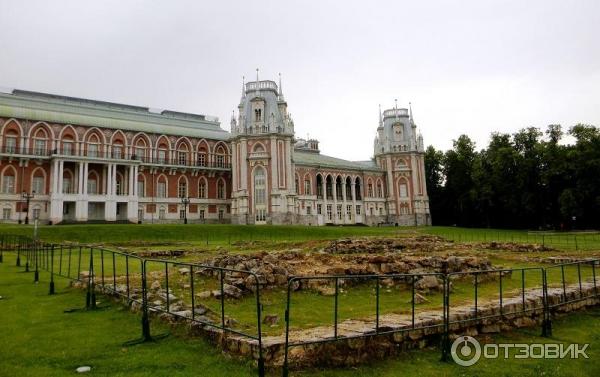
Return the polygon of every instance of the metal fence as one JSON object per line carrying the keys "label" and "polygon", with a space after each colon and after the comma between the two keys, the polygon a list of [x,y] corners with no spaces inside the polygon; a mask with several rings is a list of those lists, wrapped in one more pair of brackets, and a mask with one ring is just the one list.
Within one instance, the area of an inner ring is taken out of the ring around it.
{"label": "metal fence", "polygon": [[[533,312],[542,317],[542,336],[551,336],[553,315],[568,305],[585,300],[600,298],[597,284],[596,269],[600,264],[600,258],[543,267],[432,273],[315,276],[293,277],[288,280],[285,316],[285,341],[283,375],[288,377],[290,366],[288,355],[290,348],[310,344],[334,342],[356,338],[366,338],[431,329],[441,335],[442,360],[449,360],[450,336],[457,326],[483,324],[485,320],[511,318]],[[142,341],[151,340],[150,319],[151,314],[163,315],[220,331],[224,334],[233,334],[257,342],[258,376],[264,376],[261,291],[264,277],[249,271],[168,260],[143,258],[127,253],[85,245],[43,243],[23,236],[0,235],[0,262],[6,252],[16,253],[18,267],[25,263],[25,271],[34,272],[34,281],[39,282],[39,270],[50,272],[49,294],[54,294],[54,277],[59,276],[76,282],[86,289],[85,310],[96,309],[96,292],[120,297],[141,310]],[[293,294],[300,287],[310,289],[324,285],[332,292],[331,332],[319,339],[295,340],[290,337],[295,316],[295,307],[300,299]],[[374,300],[372,308],[373,320],[373,331],[363,333],[349,332],[340,327],[340,290],[366,284],[373,284]],[[227,296],[237,294],[231,291],[241,280],[253,294],[256,327],[237,326],[227,313]],[[443,321],[425,323],[419,320],[416,301],[418,281],[427,276],[440,282],[440,303],[432,308]],[[382,323],[382,287],[391,282],[402,285],[409,299],[395,308],[409,316],[408,324]],[[218,305],[214,306],[197,294],[199,289],[207,289],[207,281],[211,281],[209,288],[218,299]],[[192,304],[189,310],[176,310],[171,303],[175,294]],[[496,311],[481,303],[484,296],[487,303],[497,300]],[[456,314],[466,307],[471,312],[465,318]],[[530,300],[530,292],[542,300]],[[160,297],[164,299],[152,301],[151,297]]]}
{"label": "metal fence", "polygon": [[[126,343],[131,344],[153,340],[150,329],[150,315],[164,313],[170,317],[219,330],[226,334],[233,334],[257,341],[258,365],[258,375],[264,377],[265,371],[262,342],[261,315],[262,306],[260,300],[261,278],[253,272],[198,264],[156,259],[146,259],[127,253],[92,246],[38,242],[25,236],[0,235],[0,262],[4,252],[16,253],[19,267],[21,258],[25,259],[26,271],[34,272],[34,282],[39,282],[39,272],[43,270],[50,273],[49,294],[55,294],[55,277],[58,276],[76,282],[86,289],[86,297],[84,310],[96,310],[96,293],[98,292],[124,299],[130,305],[137,305],[141,313],[142,336],[140,340]],[[236,324],[227,314],[225,298],[232,279],[243,279],[255,298],[256,328],[249,330]],[[210,311],[201,303],[194,290],[200,277],[217,278],[220,308]],[[170,277],[174,268],[180,270],[185,269],[189,284],[177,293],[191,302],[191,310],[174,310],[171,301],[175,285]],[[164,293],[165,302],[161,305],[149,302],[149,292],[154,289],[148,281],[153,281],[159,290]],[[216,314],[209,317],[207,311]],[[66,310],[67,313],[80,309]]]}

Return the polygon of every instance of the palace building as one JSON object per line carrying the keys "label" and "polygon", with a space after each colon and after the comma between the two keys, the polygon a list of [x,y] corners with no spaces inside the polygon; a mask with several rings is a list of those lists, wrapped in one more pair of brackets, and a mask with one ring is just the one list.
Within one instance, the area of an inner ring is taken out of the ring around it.
{"label": "palace building", "polygon": [[373,158],[368,161],[349,161],[320,154],[319,141],[296,138],[293,121],[287,109],[280,82],[260,80],[244,83],[237,116],[231,118],[231,132],[224,131],[215,117],[18,90],[0,91],[0,207],[2,222],[21,222],[36,219],[44,223],[116,222],[151,223],[188,221],[198,223],[341,225],[346,224],[430,225],[431,221],[424,173],[424,147],[410,110],[396,107],[380,112]]}

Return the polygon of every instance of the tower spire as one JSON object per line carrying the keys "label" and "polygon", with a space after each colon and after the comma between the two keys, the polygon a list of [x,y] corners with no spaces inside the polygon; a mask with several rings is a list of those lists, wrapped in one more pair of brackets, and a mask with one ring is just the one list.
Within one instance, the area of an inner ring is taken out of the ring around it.
{"label": "tower spire", "polygon": [[280,100],[284,100],[283,90],[282,88],[282,84],[281,73],[279,73],[279,94]]}
{"label": "tower spire", "polygon": [[242,79],[242,100],[245,96],[245,76],[243,76]]}
{"label": "tower spire", "polygon": [[259,80],[259,68],[256,68],[256,81],[258,84]]}
{"label": "tower spire", "polygon": [[397,99],[394,100],[395,102],[394,110],[395,108],[395,114],[396,119],[398,117],[398,113],[397,109],[398,109],[397,103]]}
{"label": "tower spire", "polygon": [[379,104],[379,122],[380,128],[383,124],[383,121],[381,108],[381,104]]}
{"label": "tower spire", "polygon": [[411,123],[413,123],[414,126],[414,120],[412,110],[411,102],[409,102],[409,116]]}

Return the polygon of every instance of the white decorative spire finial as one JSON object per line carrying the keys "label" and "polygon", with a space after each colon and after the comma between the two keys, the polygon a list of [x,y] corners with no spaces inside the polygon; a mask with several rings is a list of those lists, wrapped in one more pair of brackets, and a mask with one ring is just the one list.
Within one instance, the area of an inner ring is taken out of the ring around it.
{"label": "white decorative spire finial", "polygon": [[414,122],[412,110],[411,102],[409,102],[409,115],[410,119],[414,126]]}
{"label": "white decorative spire finial", "polygon": [[281,73],[279,73],[279,96],[282,101],[284,99],[282,85]]}
{"label": "white decorative spire finial", "polygon": [[256,80],[258,84],[259,81],[259,68],[256,68]]}
{"label": "white decorative spire finial", "polygon": [[246,97],[245,96],[245,76],[243,76],[242,79],[242,98]]}
{"label": "white decorative spire finial", "polygon": [[395,105],[394,109],[395,107],[395,112],[394,112],[395,114],[396,119],[398,117],[398,113],[397,108],[398,108],[397,103],[397,99],[395,99]]}
{"label": "white decorative spire finial", "polygon": [[381,104],[379,104],[379,121],[380,127],[383,123],[383,121],[381,108]]}

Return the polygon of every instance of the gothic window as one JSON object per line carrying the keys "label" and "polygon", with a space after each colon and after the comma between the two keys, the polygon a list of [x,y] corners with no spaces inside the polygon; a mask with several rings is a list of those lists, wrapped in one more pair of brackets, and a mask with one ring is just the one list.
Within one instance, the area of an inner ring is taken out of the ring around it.
{"label": "gothic window", "polygon": [[163,164],[167,163],[167,153],[166,149],[162,149],[162,148],[158,150],[158,154],[157,159],[159,164]]}
{"label": "gothic window", "polygon": [[[95,172],[91,172],[88,177],[87,187],[87,191],[89,195],[90,194],[94,195],[98,193],[98,186],[97,184],[98,180],[97,176]],[[118,186],[120,182],[121,181],[117,181]]]}
{"label": "gothic window", "polygon": [[304,194],[307,195],[311,195],[311,183],[310,179],[305,179],[304,184]]}
{"label": "gothic window", "polygon": [[157,192],[156,196],[160,198],[166,198],[167,194],[167,181],[164,175],[158,178],[157,188]]}
{"label": "gothic window", "polygon": [[381,182],[379,181],[378,180],[377,187],[377,196],[381,198],[384,197],[383,190],[383,186]]}
{"label": "gothic window", "polygon": [[5,137],[4,142],[4,152],[7,153],[17,153],[18,138],[17,134],[13,132],[9,132]]}
{"label": "gothic window", "polygon": [[255,121],[258,122],[262,121],[262,109],[256,109],[254,110],[255,114]]}
{"label": "gothic window", "polygon": [[73,140],[69,137],[70,138],[65,138],[62,142],[62,154],[68,156],[73,155],[73,153],[74,147],[73,149],[74,144]]}
{"label": "gothic window", "polygon": [[145,181],[143,175],[140,174],[138,177],[137,188],[137,195],[140,197],[145,197]]}
{"label": "gothic window", "polygon": [[15,169],[9,168],[5,169],[2,175],[2,193],[5,194],[14,194],[16,189],[15,183],[16,181],[16,174],[14,170]]}
{"label": "gothic window", "polygon": [[254,195],[255,217],[255,221],[260,223],[266,221],[266,206],[267,202],[266,193],[266,178],[265,169],[261,167],[257,167],[254,172]]}
{"label": "gothic window", "polygon": [[206,180],[202,178],[199,180],[198,193],[198,197],[201,198],[206,198],[207,188]]}
{"label": "gothic window", "polygon": [[219,179],[217,183],[217,198],[220,199],[225,199],[225,184],[223,180],[224,179]]}
{"label": "gothic window", "polygon": [[399,186],[399,195],[401,198],[405,198],[408,197],[408,191],[406,183],[401,183]]}
{"label": "gothic window", "polygon": [[35,155],[42,156],[46,153],[47,145],[47,136],[45,131],[41,128],[39,128],[35,133],[33,141],[34,151],[33,151]]}
{"label": "gothic window", "polygon": [[198,161],[198,166],[206,166],[206,154],[207,156],[206,149],[204,148],[200,148],[198,152],[198,157],[197,155]]}
{"label": "gothic window", "polygon": [[42,194],[41,195],[45,194],[45,179],[43,175],[37,175],[33,177],[32,182],[32,191],[33,191],[38,194]]}
{"label": "gothic window", "polygon": [[374,195],[373,188],[373,184],[370,182],[368,182],[367,187],[367,196],[369,197],[373,197]]}
{"label": "gothic window", "polygon": [[122,159],[123,157],[123,146],[120,144],[117,144],[113,145],[113,158],[118,159]]}
{"label": "gothic window", "polygon": [[183,198],[187,197],[187,180],[183,177],[181,177],[178,184],[178,196],[179,198]]}

